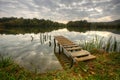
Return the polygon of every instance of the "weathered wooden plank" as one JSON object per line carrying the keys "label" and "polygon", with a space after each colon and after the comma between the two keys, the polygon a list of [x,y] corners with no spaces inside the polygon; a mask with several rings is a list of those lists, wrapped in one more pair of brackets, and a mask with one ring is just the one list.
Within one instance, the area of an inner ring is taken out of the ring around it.
{"label": "weathered wooden plank", "polygon": [[65,40],[61,41],[63,40],[56,40],[60,43],[73,43],[73,42]]}
{"label": "weathered wooden plank", "polygon": [[70,48],[64,48],[68,51],[70,51],[81,50],[81,47],[74,47]]}
{"label": "weathered wooden plank", "polygon": [[71,55],[74,57],[78,57],[87,56],[90,54],[89,52],[85,50],[80,50],[82,51],[72,52],[71,51]]}
{"label": "weathered wooden plank", "polygon": [[84,61],[94,59],[96,58],[96,56],[90,55],[87,56],[78,58],[76,56],[75,59],[77,61]]}
{"label": "weathered wooden plank", "polygon": [[67,45],[62,47],[66,48],[77,47],[79,46],[77,45]]}
{"label": "weathered wooden plank", "polygon": [[72,43],[74,42],[64,39],[65,40],[55,39],[59,42],[67,42]]}
{"label": "weathered wooden plank", "polygon": [[61,46],[72,45],[76,45],[73,43],[66,43],[68,44],[64,44]]}

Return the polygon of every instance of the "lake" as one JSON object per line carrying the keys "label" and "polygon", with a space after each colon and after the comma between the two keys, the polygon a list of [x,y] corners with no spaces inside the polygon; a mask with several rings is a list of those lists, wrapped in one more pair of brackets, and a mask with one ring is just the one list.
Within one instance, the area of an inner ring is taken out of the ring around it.
{"label": "lake", "polygon": [[34,33],[27,34],[29,33],[23,34],[15,34],[17,35],[11,34],[0,34],[0,54],[4,56],[9,56],[17,63],[22,66],[31,71],[35,71],[36,70],[40,73],[42,73],[57,70],[61,70],[63,69],[60,63],[54,53],[54,44],[53,42],[54,36],[58,35],[62,35],[79,45],[81,43],[86,41],[88,42],[92,40],[96,36],[100,39],[104,37],[104,44],[108,40],[110,36],[115,37],[117,42],[117,52],[120,52],[120,34],[115,34],[111,32],[103,31],[87,31],[83,33],[83,32],[68,31],[65,27],[64,29],[55,30],[50,32],[34,34]]}

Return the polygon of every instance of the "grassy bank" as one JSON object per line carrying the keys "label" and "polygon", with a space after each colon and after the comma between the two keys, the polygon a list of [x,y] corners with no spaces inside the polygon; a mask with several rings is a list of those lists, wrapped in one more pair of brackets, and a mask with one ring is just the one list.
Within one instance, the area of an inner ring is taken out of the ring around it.
{"label": "grassy bank", "polygon": [[[0,79],[3,80],[119,80],[120,78],[120,53],[106,53],[106,52],[95,49],[90,52],[96,56],[98,57],[94,60],[85,62],[79,62],[79,63],[74,65],[71,69],[67,69],[67,68],[66,69],[61,71],[57,71],[41,74],[34,73],[24,69],[24,68],[16,64],[12,59],[8,58],[6,58],[0,57]],[[67,66],[63,65],[63,67],[65,67]]]}

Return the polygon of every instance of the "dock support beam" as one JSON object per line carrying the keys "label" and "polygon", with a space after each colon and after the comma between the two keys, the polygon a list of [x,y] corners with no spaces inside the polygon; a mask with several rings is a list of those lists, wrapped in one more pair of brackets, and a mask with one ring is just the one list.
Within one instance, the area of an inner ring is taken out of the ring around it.
{"label": "dock support beam", "polygon": [[75,62],[74,58],[70,57],[71,61],[70,69],[71,68],[72,68]]}

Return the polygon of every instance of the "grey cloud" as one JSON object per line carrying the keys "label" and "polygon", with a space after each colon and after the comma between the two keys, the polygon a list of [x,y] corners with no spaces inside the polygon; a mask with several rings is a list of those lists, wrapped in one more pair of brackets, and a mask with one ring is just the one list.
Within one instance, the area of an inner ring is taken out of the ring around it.
{"label": "grey cloud", "polygon": [[94,21],[95,19],[98,20],[102,19],[109,16],[109,18],[108,22],[111,18],[111,20],[118,19],[120,18],[120,9],[119,11],[120,5],[120,0],[9,0],[11,1],[5,0],[0,0],[0,17],[9,16],[15,16],[29,18],[34,18],[32,17],[41,18],[50,19],[56,21],[68,21],[72,20],[85,19],[92,20]]}
{"label": "grey cloud", "polygon": [[57,7],[59,7],[56,3],[55,1],[51,0],[33,0],[34,4],[40,7],[37,8],[39,9],[41,7],[45,7],[49,9],[53,10]]}

